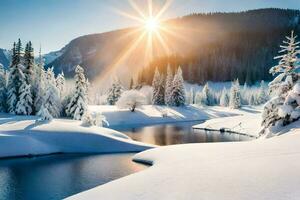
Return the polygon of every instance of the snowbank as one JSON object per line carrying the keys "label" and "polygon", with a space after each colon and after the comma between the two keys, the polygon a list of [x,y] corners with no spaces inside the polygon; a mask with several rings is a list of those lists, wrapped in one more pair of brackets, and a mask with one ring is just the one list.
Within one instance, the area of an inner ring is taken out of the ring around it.
{"label": "snowbank", "polygon": [[68,199],[103,199],[110,200],[114,199],[133,200],[173,199],[180,200],[216,199],[229,200],[235,199],[252,200],[277,199],[275,200],[295,199],[299,199],[300,195],[299,184],[300,186],[300,121],[286,128],[290,128],[289,133],[269,139],[259,140],[255,140],[250,142],[216,143],[176,145],[156,148],[137,154],[134,158],[134,160],[153,164],[153,166],[143,171],[120,179],[84,192],[71,197]]}
{"label": "snowbank", "polygon": [[89,106],[90,112],[102,112],[109,124],[109,126],[130,125],[147,125],[164,123],[183,122],[187,121],[206,120],[212,118],[234,116],[242,113],[238,110],[234,110],[218,106],[209,106],[205,107],[194,105],[192,106],[178,107],[156,106],[150,105],[146,105],[139,108],[134,112],[131,112],[127,109],[120,109],[115,106]]}
{"label": "snowbank", "polygon": [[261,111],[262,111],[261,107],[244,107],[238,111],[240,111],[240,112],[238,116],[229,117],[212,119],[208,120],[201,124],[193,126],[193,128],[200,129],[221,130],[219,129],[227,130],[240,133],[257,137],[259,134],[261,127]]}
{"label": "snowbank", "polygon": [[154,146],[133,141],[125,135],[116,131],[110,129],[97,127],[85,127],[81,126],[81,122],[72,120],[60,119],[56,119],[49,123],[36,122],[37,117],[27,116],[17,116],[5,114],[0,114],[0,157],[22,156],[31,155],[38,155],[54,153],[102,153],[125,152],[139,152]]}

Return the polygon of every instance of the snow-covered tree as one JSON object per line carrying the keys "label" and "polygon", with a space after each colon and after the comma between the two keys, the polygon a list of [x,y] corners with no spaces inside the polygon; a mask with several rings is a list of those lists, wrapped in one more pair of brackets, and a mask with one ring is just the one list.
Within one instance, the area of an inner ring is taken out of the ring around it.
{"label": "snow-covered tree", "polygon": [[264,81],[261,81],[260,87],[257,98],[256,102],[258,105],[263,104],[267,102],[269,98],[265,87]]}
{"label": "snow-covered tree", "polygon": [[136,90],[131,90],[123,92],[120,98],[117,103],[117,106],[120,108],[127,108],[132,112],[134,112],[136,108],[140,107],[140,106],[144,105],[146,100],[144,95],[138,91]]}
{"label": "snow-covered tree", "polygon": [[107,99],[108,104],[111,105],[115,105],[124,90],[121,84],[119,79],[116,78],[109,89]]}
{"label": "snow-covered tree", "polygon": [[181,67],[179,67],[176,74],[175,73],[174,79],[172,85],[173,85],[172,90],[171,97],[170,99],[172,104],[170,105],[177,106],[183,106],[185,103],[185,95],[184,80],[183,80]]}
{"label": "snow-covered tree", "polygon": [[59,92],[59,96],[61,100],[64,98],[65,90],[65,81],[64,74],[62,71],[61,73],[57,75],[56,82],[56,86]]}
{"label": "snow-covered tree", "polygon": [[256,104],[255,100],[254,95],[251,95],[249,99],[249,105],[255,105]]}
{"label": "snow-covered tree", "polygon": [[194,104],[195,102],[195,97],[193,87],[192,89],[191,87],[189,92],[187,92],[186,97],[186,104],[190,105],[188,104]]}
{"label": "snow-covered tree", "polygon": [[211,91],[207,82],[203,88],[201,98],[201,103],[202,105],[206,105],[210,106],[213,105],[213,97],[211,93]]}
{"label": "snow-covered tree", "polygon": [[46,85],[46,72],[45,72],[43,59],[41,53],[41,49],[40,47],[38,63],[35,68],[35,72],[34,91],[35,96],[34,101],[34,106],[35,112],[38,112],[41,108],[41,106],[44,100],[44,97]]}
{"label": "snow-covered tree", "polygon": [[20,95],[19,91],[22,84],[25,80],[25,77],[23,73],[24,67],[22,63],[23,63],[22,52],[22,44],[20,39],[19,39],[17,45],[15,42],[12,51],[12,59],[9,71],[8,85],[7,88],[7,96],[8,112],[15,114],[16,112],[16,107],[20,99]]}
{"label": "snow-covered tree", "polygon": [[29,41],[26,45],[25,49],[24,58],[24,70],[25,80],[28,86],[32,87],[34,83],[35,71],[34,54],[34,50],[32,46],[32,43]]}
{"label": "snow-covered tree", "polygon": [[152,104],[157,105],[164,105],[165,103],[165,96],[164,98],[165,93],[165,89],[163,77],[159,72],[157,68],[156,68],[152,84],[153,90],[152,100]]}
{"label": "snow-covered tree", "polygon": [[174,80],[173,74],[169,63],[167,67],[167,72],[165,87],[165,104],[168,105],[172,105],[171,96],[173,88],[173,78]]}
{"label": "snow-covered tree", "polygon": [[33,107],[33,97],[34,99],[32,86],[34,83],[34,75],[35,77],[34,68],[34,59],[33,50],[31,42],[27,42],[24,55],[24,66],[22,70],[24,77],[18,91],[19,97],[18,101],[16,105],[15,113],[21,115],[28,115],[32,114],[34,108]]}
{"label": "snow-covered tree", "polygon": [[47,109],[43,104],[37,114],[37,116],[39,116],[41,121],[51,121],[53,118],[51,114],[50,114],[48,109]]}
{"label": "snow-covered tree", "polygon": [[292,30],[291,36],[286,37],[287,41],[283,41],[284,44],[280,46],[281,50],[278,52],[283,54],[274,58],[276,59],[280,59],[279,63],[275,66],[270,69],[270,73],[278,75],[274,79],[269,85],[270,89],[270,92],[274,97],[269,100],[265,105],[262,116],[262,129],[261,134],[266,134],[267,130],[271,130],[268,128],[276,127],[279,125],[285,125],[289,123],[289,119],[288,114],[286,115],[283,113],[287,113],[288,107],[285,102],[287,97],[294,86],[299,80],[300,76],[299,71],[300,65],[298,57],[300,53],[299,48],[299,42],[296,41],[297,37]]}
{"label": "snow-covered tree", "polygon": [[228,93],[225,87],[224,87],[221,94],[220,101],[220,106],[227,107],[229,106],[229,98]]}
{"label": "snow-covered tree", "polygon": [[6,104],[6,98],[7,100],[6,91],[6,72],[3,65],[0,62],[0,112],[5,112],[7,107]]}
{"label": "snow-covered tree", "polygon": [[232,86],[230,90],[230,94],[229,105],[230,108],[237,109],[241,107],[241,100],[240,87],[238,79],[232,83]]}
{"label": "snow-covered tree", "polygon": [[[270,89],[270,93],[274,95],[283,95],[283,97],[285,97],[288,91],[292,88],[294,84],[299,78],[297,71],[300,67],[300,63],[299,62],[298,57],[300,53],[299,46],[299,42],[296,41],[298,35],[294,35],[294,31],[292,31],[290,36],[286,36],[287,40],[283,41],[283,45],[280,45],[281,49],[278,53],[282,54],[274,58],[275,59],[280,59],[278,65],[275,66],[270,69],[270,73],[274,75],[278,74],[277,75],[274,79],[269,85]],[[292,84],[288,86],[284,85],[286,77],[290,77]]]}
{"label": "snow-covered tree", "polygon": [[66,114],[76,120],[80,120],[82,117],[87,111],[87,82],[84,73],[84,69],[78,65],[75,70],[75,90],[73,95],[66,109]]}
{"label": "snow-covered tree", "polygon": [[21,115],[28,115],[32,114],[33,108],[32,109],[33,101],[32,96],[31,89],[30,85],[25,81],[24,81],[19,89],[19,93],[20,95],[19,100],[17,103],[15,113]]}
{"label": "snow-covered tree", "polygon": [[47,109],[51,116],[54,117],[58,117],[60,116],[61,108],[61,102],[59,96],[59,92],[57,88],[56,87],[55,74],[54,76],[53,68],[48,68],[46,74],[46,82],[44,95],[43,102],[42,104],[44,109]]}

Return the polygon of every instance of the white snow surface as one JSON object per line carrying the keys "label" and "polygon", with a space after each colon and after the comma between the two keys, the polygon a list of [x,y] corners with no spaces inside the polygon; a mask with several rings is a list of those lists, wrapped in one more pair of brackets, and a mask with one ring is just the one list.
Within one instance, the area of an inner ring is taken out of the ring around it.
{"label": "white snow surface", "polygon": [[201,199],[218,200],[235,200],[239,199],[248,200],[263,200],[267,199],[286,200],[295,200],[300,198],[300,192],[299,188],[300,182],[300,120],[286,127],[283,131],[288,133],[268,139],[260,139],[248,142],[212,143],[193,144],[175,145],[151,149],[135,155],[134,160],[141,162],[153,164],[150,168],[135,174],[122,178],[73,196],[68,199],[97,199],[114,200],[118,199],[127,200],[175,200],[197,200]]}
{"label": "white snow surface", "polygon": [[33,155],[41,155],[55,153],[104,153],[127,152],[139,152],[155,146],[133,141],[125,135],[119,132],[110,129],[98,127],[82,127],[80,121],[69,120],[65,119],[55,119],[48,123],[46,122],[36,121],[37,117],[29,116],[18,116],[6,114],[0,114],[0,157],[24,156]]}
{"label": "white snow surface", "polygon": [[181,107],[173,107],[161,106],[145,105],[137,108],[135,112],[130,112],[129,109],[120,109],[115,106],[99,105],[101,106],[89,106],[89,110],[91,113],[96,112],[101,112],[101,114],[105,116],[106,120],[110,126],[121,125],[148,125],[164,123],[183,122],[194,121],[199,120],[199,121],[213,118],[226,117],[238,115],[242,112],[241,111],[219,106],[204,106],[192,105]]}
{"label": "white snow surface", "polygon": [[223,129],[232,131],[257,137],[258,136],[261,129],[261,121],[262,121],[261,117],[262,107],[260,106],[257,107],[245,106],[235,112],[239,112],[239,115],[230,117],[221,118],[217,118],[208,120],[203,123],[193,126],[193,128],[208,129],[214,129],[218,130]]}

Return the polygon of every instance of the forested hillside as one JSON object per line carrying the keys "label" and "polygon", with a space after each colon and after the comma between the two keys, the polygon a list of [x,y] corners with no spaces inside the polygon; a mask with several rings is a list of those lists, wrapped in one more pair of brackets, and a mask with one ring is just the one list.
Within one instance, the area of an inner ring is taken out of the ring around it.
{"label": "forested hillside", "polygon": [[124,55],[127,50],[131,48],[133,42],[138,38],[141,33],[137,32],[127,34],[134,29],[124,29],[106,33],[83,36],[71,41],[67,46],[63,48],[62,54],[47,66],[54,66],[57,72],[64,71],[67,76],[73,76],[74,67],[78,64],[82,65],[85,69],[90,80],[106,75],[108,77],[115,75],[119,76],[123,82],[129,82],[130,77],[137,78],[138,76],[139,83],[151,83],[153,76],[155,67],[158,67],[161,72],[165,72],[167,64],[170,63],[174,70],[179,65],[181,65],[185,80],[194,83],[203,83],[207,81],[228,81],[238,77],[241,83],[246,82],[250,84],[259,80],[270,80],[268,69],[276,62],[273,58],[279,49],[278,44],[294,29],[296,34],[300,35],[300,10],[270,9],[261,9],[237,13],[223,13],[195,14],[167,21],[163,25],[167,27],[169,34],[162,34],[164,41],[170,50],[167,54],[161,46],[153,44],[154,60],[150,63],[143,60],[146,49],[145,45],[139,45],[130,53]]}
{"label": "forested hillside", "polygon": [[269,68],[279,61],[273,59],[278,53],[280,43],[293,29],[299,36],[300,24],[299,11],[275,9],[264,9],[238,13],[196,14],[190,15],[174,21],[174,23],[191,24],[200,24],[196,28],[201,29],[202,24],[215,24],[215,31],[208,31],[204,25],[206,31],[210,32],[211,37],[208,42],[197,42],[193,50],[184,54],[174,54],[170,56],[165,56],[157,58],[139,73],[138,83],[145,83],[150,84],[153,78],[155,68],[158,67],[160,71],[165,74],[167,65],[170,64],[174,71],[179,64],[182,67],[184,79],[192,83],[204,83],[207,81],[229,81],[239,77],[241,83],[245,82],[251,84],[259,80],[270,80]]}

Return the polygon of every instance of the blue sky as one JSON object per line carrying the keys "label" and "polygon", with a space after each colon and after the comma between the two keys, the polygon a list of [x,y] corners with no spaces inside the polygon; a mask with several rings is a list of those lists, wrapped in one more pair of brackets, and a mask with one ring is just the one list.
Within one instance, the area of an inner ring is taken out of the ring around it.
{"label": "blue sky", "polygon": [[[32,40],[36,49],[41,43],[44,53],[55,50],[59,50],[71,40],[79,36],[94,33],[98,33],[135,25],[136,22],[117,13],[116,10],[120,10],[130,13],[135,13],[127,0],[0,0],[0,48],[11,48],[12,42],[20,38],[25,41]],[[300,9],[300,5],[299,0],[173,0],[172,4],[164,15],[165,19],[184,15],[196,12],[234,11],[238,11],[259,8],[273,7],[282,8]],[[147,0],[135,0],[141,8],[147,9]],[[153,4],[158,5],[162,5],[165,0],[153,0]]]}

